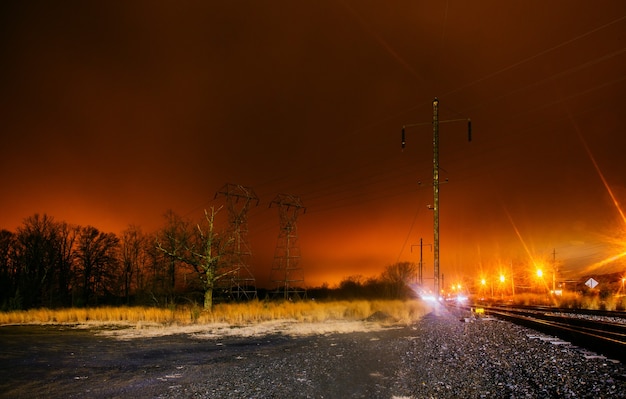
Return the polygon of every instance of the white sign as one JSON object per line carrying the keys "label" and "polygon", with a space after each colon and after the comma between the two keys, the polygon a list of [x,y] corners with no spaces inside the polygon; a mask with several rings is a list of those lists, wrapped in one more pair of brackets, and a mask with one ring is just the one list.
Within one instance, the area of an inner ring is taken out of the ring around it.
{"label": "white sign", "polygon": [[585,285],[591,288],[595,288],[599,283],[595,280],[592,278],[590,278],[586,281]]}

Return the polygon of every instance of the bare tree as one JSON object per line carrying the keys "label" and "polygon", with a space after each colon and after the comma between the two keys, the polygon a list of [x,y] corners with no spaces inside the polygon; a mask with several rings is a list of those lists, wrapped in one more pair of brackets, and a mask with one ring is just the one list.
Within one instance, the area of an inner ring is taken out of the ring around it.
{"label": "bare tree", "polygon": [[16,247],[16,234],[4,229],[0,231],[0,304],[2,310],[12,310],[17,307],[15,302],[17,298],[16,265],[15,253]]}
{"label": "bare tree", "polygon": [[352,275],[347,277],[346,277],[339,283],[338,290],[341,295],[346,298],[355,298],[360,297],[364,295],[363,288],[363,283],[364,279],[362,275]]}
{"label": "bare tree", "polygon": [[3,230],[0,242],[0,272],[3,281],[0,298],[10,308],[26,308],[42,306],[54,307],[58,306],[69,305],[73,258],[73,245],[76,229],[63,222],[57,222],[47,215],[34,214],[24,220],[24,225],[17,229],[17,235]]}
{"label": "bare tree", "polygon": [[192,267],[199,276],[204,290],[204,310],[211,310],[213,306],[213,293],[217,282],[228,275],[231,271],[221,270],[219,260],[223,256],[225,244],[215,231],[215,216],[219,210],[211,209],[210,213],[205,210],[205,219],[203,223],[196,225],[195,229],[190,228],[190,224],[182,224],[176,229],[167,229],[163,232],[163,236],[157,238],[157,248],[169,256]]}
{"label": "bare tree", "polygon": [[416,269],[416,264],[409,262],[400,262],[387,266],[381,275],[381,279],[389,289],[389,295],[393,298],[402,298],[408,294],[408,284],[411,278],[415,275]]}
{"label": "bare tree", "polygon": [[88,226],[81,229],[78,239],[76,256],[78,261],[77,266],[78,285],[81,291],[81,297],[83,304],[93,303],[97,303],[99,295],[106,295],[117,288],[112,282],[117,271],[118,259],[119,239],[112,233],[106,233],[100,232],[96,227]]}
{"label": "bare tree", "polygon": [[74,265],[75,247],[75,243],[79,230],[78,226],[72,226],[65,222],[61,222],[59,226],[58,254],[59,258],[58,263],[57,272],[54,278],[57,286],[57,296],[60,302],[67,306],[71,304],[70,290]]}
{"label": "bare tree", "polygon": [[137,281],[137,286],[144,299],[149,298],[158,306],[163,300],[165,304],[172,298],[173,290],[170,284],[170,280],[166,275],[170,267],[172,262],[179,263],[177,260],[169,256],[158,248],[154,243],[159,241],[159,238],[164,236],[163,230],[149,235],[146,239],[147,241],[145,251],[146,258],[142,267],[142,274],[136,277],[143,276],[143,281]]}
{"label": "bare tree", "polygon": [[[180,252],[182,248],[180,248],[181,245],[189,241],[191,229],[189,221],[185,220],[171,210],[168,210],[164,216],[166,219],[166,225],[161,234],[163,247],[168,248],[173,252]],[[181,261],[176,257],[170,256],[164,280],[164,284],[168,295],[173,297],[176,289],[176,282],[177,264]]]}
{"label": "bare tree", "polygon": [[17,235],[17,252],[16,277],[19,293],[22,297],[24,308],[46,305],[50,305],[49,301],[53,287],[53,277],[57,270],[59,258],[59,224],[46,214],[41,215],[36,214],[25,219],[22,227],[18,228]]}
{"label": "bare tree", "polygon": [[140,227],[131,224],[127,229],[122,232],[122,236],[120,242],[122,273],[123,294],[127,303],[130,302],[131,293],[142,287],[143,276],[142,275],[144,267],[147,262],[148,256],[146,252],[147,248],[147,237],[142,231]]}

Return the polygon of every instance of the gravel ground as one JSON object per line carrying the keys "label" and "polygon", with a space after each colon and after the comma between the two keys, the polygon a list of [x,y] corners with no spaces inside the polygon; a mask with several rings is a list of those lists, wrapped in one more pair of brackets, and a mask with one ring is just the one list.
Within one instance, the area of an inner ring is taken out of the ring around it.
{"label": "gravel ground", "polygon": [[590,354],[524,328],[496,320],[467,320],[442,308],[413,325],[356,332],[336,333],[322,328],[318,334],[291,335],[272,332],[266,335],[218,337],[196,333],[120,340],[87,331],[59,332],[49,331],[29,337],[0,329],[0,397],[105,398],[385,398],[393,399],[446,398],[626,398],[626,371],[624,365]]}
{"label": "gravel ground", "polygon": [[626,398],[626,370],[622,364],[593,354],[525,328],[501,321],[486,319],[466,319],[463,315],[442,310],[430,314],[414,326],[382,332],[335,335],[300,340],[287,340],[281,353],[265,357],[262,350],[253,351],[246,360],[221,369],[211,378],[172,390],[162,397],[251,398],[283,398],[287,397],[320,398]]}
{"label": "gravel ground", "polygon": [[417,398],[617,398],[626,398],[626,370],[622,364],[578,349],[525,328],[497,320],[478,320],[467,322],[456,322],[461,318],[448,314],[437,315],[432,313],[414,327],[414,337],[410,348],[403,360],[402,379],[408,382],[409,396]]}

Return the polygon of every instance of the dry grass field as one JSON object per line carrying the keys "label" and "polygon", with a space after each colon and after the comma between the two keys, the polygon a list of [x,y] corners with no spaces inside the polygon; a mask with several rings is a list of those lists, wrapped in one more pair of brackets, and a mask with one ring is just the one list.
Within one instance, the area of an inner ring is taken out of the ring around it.
{"label": "dry grass field", "polygon": [[151,324],[183,326],[187,325],[228,324],[234,326],[241,326],[263,322],[283,320],[308,323],[322,323],[330,321],[361,321],[375,314],[382,315],[396,323],[408,324],[419,319],[429,311],[429,307],[418,300],[402,301],[398,300],[380,301],[357,300],[359,301],[343,301],[321,302],[312,301],[278,302],[253,301],[242,303],[218,304],[210,311],[204,311],[199,306],[182,306],[170,309],[150,307],[111,307],[54,309],[35,309],[23,311],[0,312],[0,325],[15,324],[53,324],[146,325]]}
{"label": "dry grass field", "polygon": [[601,298],[597,295],[584,295],[572,292],[567,292],[559,295],[519,294],[509,298],[511,302],[520,305],[539,305],[560,307],[564,308],[585,309],[590,309],[597,310],[599,309],[612,311],[617,310],[622,310],[626,309],[626,296],[619,296],[613,295],[605,298]]}

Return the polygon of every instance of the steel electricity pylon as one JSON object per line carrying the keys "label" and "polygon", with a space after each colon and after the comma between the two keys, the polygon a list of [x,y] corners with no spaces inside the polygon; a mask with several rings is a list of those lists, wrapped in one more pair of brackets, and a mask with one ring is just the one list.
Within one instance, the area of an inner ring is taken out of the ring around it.
{"label": "steel electricity pylon", "polygon": [[[439,278],[440,274],[439,255],[439,124],[452,122],[465,121],[468,123],[468,141],[471,141],[471,120],[468,118],[439,121],[439,100],[434,97],[433,104],[433,118],[432,122],[433,134],[433,209],[434,213],[433,226],[434,242],[433,246],[434,260],[434,291],[437,296],[440,294],[440,289]],[[406,143],[405,136],[405,129],[408,127],[420,126],[428,123],[418,123],[416,124],[404,125],[402,128],[402,149],[404,149]]]}
{"label": "steel electricity pylon", "polygon": [[275,205],[278,207],[280,222],[280,229],[276,246],[273,265],[270,276],[271,280],[275,285],[274,295],[281,296],[285,299],[289,299],[293,296],[301,297],[307,295],[304,286],[304,275],[303,270],[299,263],[300,257],[300,250],[298,242],[297,225],[296,224],[298,216],[306,211],[299,197],[288,194],[279,194],[271,201],[270,206]]}
{"label": "steel electricity pylon", "polygon": [[249,262],[251,252],[247,237],[248,230],[247,217],[250,207],[258,205],[259,199],[251,188],[234,184],[226,184],[215,194],[215,198],[223,195],[226,199],[226,205],[228,212],[229,225],[227,230],[226,245],[223,258],[221,260],[225,274],[225,278],[218,282],[219,287],[226,291],[234,299],[251,299],[257,297],[256,284]]}

